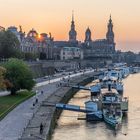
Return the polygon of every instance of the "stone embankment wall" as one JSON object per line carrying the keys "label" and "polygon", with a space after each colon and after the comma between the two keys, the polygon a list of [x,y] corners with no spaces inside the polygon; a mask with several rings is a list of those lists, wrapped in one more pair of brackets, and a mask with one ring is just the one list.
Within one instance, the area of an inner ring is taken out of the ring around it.
{"label": "stone embankment wall", "polygon": [[58,70],[63,69],[67,69],[71,70],[69,69],[73,70],[79,68],[91,67],[95,68],[100,67],[104,65],[104,62],[103,61],[85,60],[74,60],[60,61],[48,60],[50,61],[46,61],[32,62],[28,62],[29,67],[30,67],[33,72],[35,78],[44,76],[45,75],[51,75],[55,72],[56,68]]}
{"label": "stone embankment wall", "polygon": [[[59,117],[61,113],[61,110],[57,110],[54,106],[51,105],[58,103],[67,103],[73,96],[78,90],[70,87],[59,87],[59,89],[52,94],[51,95],[51,96],[46,99],[42,103],[38,110],[34,115],[32,119],[25,130],[22,136],[21,140],[40,140],[38,139],[46,140],[50,140],[52,134],[57,122],[57,120]],[[80,77],[73,78],[70,82],[71,85],[77,85],[75,84],[85,85],[91,82],[95,77],[93,76],[96,76],[100,73],[91,73],[93,74],[85,75],[84,75],[79,78]],[[44,127],[43,133],[41,136],[39,133],[39,127],[41,123],[45,126]]]}

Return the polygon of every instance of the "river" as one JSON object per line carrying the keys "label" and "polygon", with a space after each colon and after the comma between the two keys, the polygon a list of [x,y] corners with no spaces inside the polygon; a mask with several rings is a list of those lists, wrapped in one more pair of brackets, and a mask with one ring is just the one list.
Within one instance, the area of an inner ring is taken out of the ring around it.
{"label": "river", "polygon": [[[103,122],[87,122],[84,120],[77,120],[78,117],[84,117],[84,114],[80,113],[67,111],[63,111],[58,122],[58,124],[56,128],[52,137],[52,140],[140,140],[140,74],[132,74],[134,75],[130,75],[125,79],[123,80],[124,86],[124,96],[129,97],[129,111],[127,117],[124,118],[120,130],[116,131],[113,130],[107,125]],[[84,106],[84,102],[88,100],[90,98],[90,94],[89,91],[80,90],[69,102],[69,104]],[[93,84],[94,83],[90,83],[88,86]]]}

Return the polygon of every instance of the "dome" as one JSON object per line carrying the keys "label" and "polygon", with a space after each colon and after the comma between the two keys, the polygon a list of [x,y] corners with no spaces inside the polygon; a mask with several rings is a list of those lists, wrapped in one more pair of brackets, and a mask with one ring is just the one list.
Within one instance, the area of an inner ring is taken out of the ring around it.
{"label": "dome", "polygon": [[37,37],[38,35],[38,34],[33,28],[32,31],[31,29],[27,35],[29,37]]}

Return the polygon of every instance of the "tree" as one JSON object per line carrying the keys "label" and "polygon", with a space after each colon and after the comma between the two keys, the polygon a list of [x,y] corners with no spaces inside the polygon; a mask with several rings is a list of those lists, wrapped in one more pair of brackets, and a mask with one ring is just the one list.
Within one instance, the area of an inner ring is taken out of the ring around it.
{"label": "tree", "polygon": [[13,59],[9,59],[9,61],[5,63],[4,67],[5,67],[7,71],[6,72],[6,80],[7,78],[9,82],[13,84],[11,85],[13,86],[9,87],[9,89],[11,92],[11,94],[15,94],[16,92],[17,91],[21,89],[24,89],[31,90],[35,84],[35,82],[34,82],[32,74],[28,66],[21,60],[16,59],[12,58]]}
{"label": "tree", "polygon": [[0,32],[0,57],[3,58],[17,57],[21,55],[18,54],[20,53],[19,48],[20,44],[18,38],[10,31],[4,31]]}
{"label": "tree", "polygon": [[4,77],[5,72],[6,74],[6,69],[0,66],[0,89],[5,89],[6,87]]}
{"label": "tree", "polygon": [[27,52],[23,55],[25,56],[25,60],[29,61],[34,60],[36,60],[38,58],[38,54],[36,52],[36,54],[28,52]]}

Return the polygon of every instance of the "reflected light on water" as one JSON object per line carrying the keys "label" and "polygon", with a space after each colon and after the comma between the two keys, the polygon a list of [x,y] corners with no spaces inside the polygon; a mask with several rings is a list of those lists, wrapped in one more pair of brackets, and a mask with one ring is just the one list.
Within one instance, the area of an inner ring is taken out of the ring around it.
{"label": "reflected light on water", "polygon": [[[130,97],[129,98],[129,110],[128,114],[123,120],[120,130],[116,131],[113,130],[107,125],[103,122],[87,122],[84,120],[77,120],[78,115],[79,116],[84,116],[84,114],[82,113],[73,112],[67,111],[63,111],[62,115],[58,121],[58,126],[57,126],[53,135],[52,140],[103,140],[140,140],[140,74],[133,74],[123,80],[124,84],[124,96]],[[71,104],[77,105],[84,106],[84,102],[88,100],[90,97],[90,92],[81,90],[68,102]],[[92,83],[88,84],[92,86]]]}

